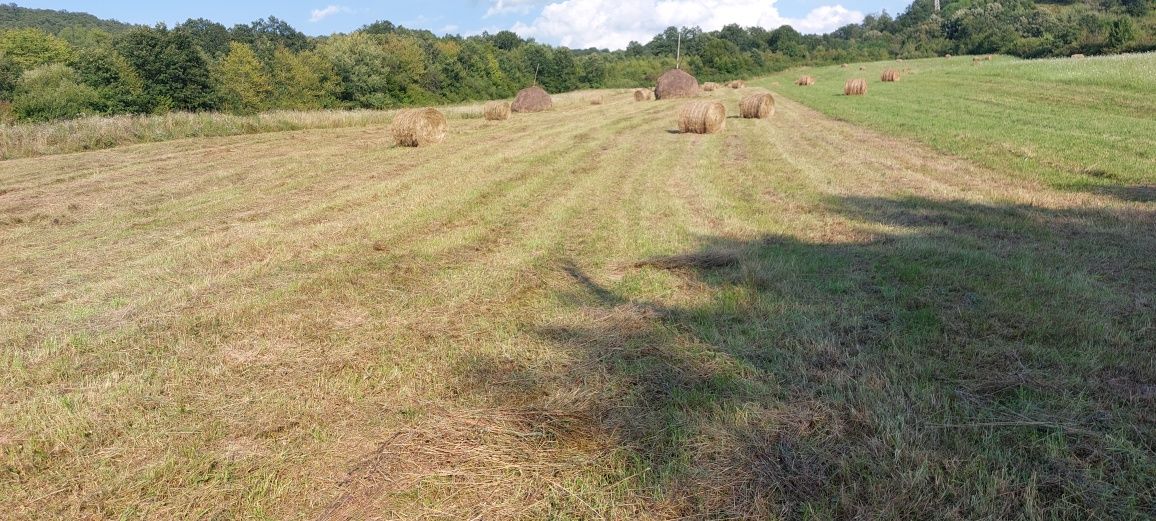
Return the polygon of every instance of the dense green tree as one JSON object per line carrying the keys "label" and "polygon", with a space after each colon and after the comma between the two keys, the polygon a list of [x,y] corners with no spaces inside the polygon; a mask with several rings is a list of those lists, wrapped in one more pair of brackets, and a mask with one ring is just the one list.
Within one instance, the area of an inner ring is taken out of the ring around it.
{"label": "dense green tree", "polygon": [[82,83],[93,88],[98,95],[98,103],[95,108],[101,112],[110,114],[117,113],[139,113],[148,111],[148,105],[144,90],[144,82],[125,58],[109,45],[81,50],[70,65],[77,73]]}
{"label": "dense green tree", "polygon": [[99,104],[99,95],[94,89],[82,83],[75,71],[63,64],[55,63],[38,67],[24,72],[15,90],[12,103],[13,110],[20,118],[37,121],[72,118],[96,112]]}
{"label": "dense green tree", "polygon": [[329,61],[313,51],[295,53],[282,46],[275,50],[270,66],[270,75],[272,91],[271,106],[282,109],[296,109],[303,110],[324,108],[332,106],[336,103],[339,86],[338,74]]}
{"label": "dense green tree", "polygon": [[71,57],[73,50],[67,42],[40,29],[30,28],[0,31],[0,53],[22,70],[26,70],[43,65],[53,63],[64,63]]}
{"label": "dense green tree", "polygon": [[215,67],[215,76],[220,105],[223,109],[234,113],[245,114],[255,113],[267,107],[273,90],[272,81],[254,52],[246,43],[230,42],[229,51]]}
{"label": "dense green tree", "polygon": [[190,19],[174,27],[174,31],[186,34],[205,55],[211,59],[218,59],[229,51],[230,34],[224,25],[202,18]]}
{"label": "dense green tree", "polygon": [[178,109],[195,111],[213,108],[215,104],[208,65],[202,54],[190,36],[183,32],[171,31],[162,25],[150,28],[146,27],[132,30],[116,40],[116,50],[127,60],[139,77],[145,80],[145,95],[148,106],[154,110]]}
{"label": "dense green tree", "polygon": [[9,59],[0,51],[0,101],[10,101],[13,92],[19,81],[21,75],[21,71],[14,61]]}

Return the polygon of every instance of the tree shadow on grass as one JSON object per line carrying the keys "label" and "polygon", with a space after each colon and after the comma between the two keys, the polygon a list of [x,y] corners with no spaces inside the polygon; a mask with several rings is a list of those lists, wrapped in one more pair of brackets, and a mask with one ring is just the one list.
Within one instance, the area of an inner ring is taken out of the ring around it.
{"label": "tree shadow on grass", "polygon": [[[574,286],[556,295],[564,316],[534,327],[535,334],[563,350],[572,361],[558,368],[521,369],[518,392],[496,383],[491,367],[472,385],[500,401],[517,393],[519,403],[565,391],[582,397],[586,418],[616,439],[636,488],[671,513],[702,518],[1088,518],[1137,518],[1156,515],[1156,367],[1153,361],[1156,274],[1152,212],[1114,213],[989,205],[925,199],[848,198],[830,201],[830,208],[860,222],[888,225],[892,231],[861,243],[815,244],[780,235],[743,241],[710,236],[697,251],[632,263],[622,281],[602,282],[571,261],[560,265]],[[657,279],[694,290],[696,297],[668,301],[631,299],[631,282]]]}

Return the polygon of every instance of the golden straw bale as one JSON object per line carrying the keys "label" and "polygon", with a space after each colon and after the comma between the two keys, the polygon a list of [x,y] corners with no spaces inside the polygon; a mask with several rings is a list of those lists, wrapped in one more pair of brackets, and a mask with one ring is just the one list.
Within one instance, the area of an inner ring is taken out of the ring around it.
{"label": "golden straw bale", "polygon": [[390,131],[396,144],[400,146],[417,147],[441,142],[447,134],[447,120],[441,112],[432,108],[421,108],[402,111],[396,116],[391,124]]}
{"label": "golden straw bale", "polygon": [[740,103],[740,113],[743,118],[754,119],[763,119],[771,117],[775,112],[775,101],[771,94],[765,93],[760,93],[747,96],[742,99]]}
{"label": "golden straw bale", "polygon": [[680,109],[678,115],[678,121],[680,132],[687,133],[707,134],[719,132],[725,129],[726,117],[726,110],[722,103],[707,101],[694,101],[683,105]]}

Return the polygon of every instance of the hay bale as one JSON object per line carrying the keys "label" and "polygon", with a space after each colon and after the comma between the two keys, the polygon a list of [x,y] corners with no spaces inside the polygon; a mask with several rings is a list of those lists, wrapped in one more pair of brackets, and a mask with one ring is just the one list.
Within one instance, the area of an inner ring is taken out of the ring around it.
{"label": "hay bale", "polygon": [[485,119],[492,121],[507,120],[510,116],[511,109],[510,107],[510,103],[503,101],[489,101],[483,107],[483,114]]}
{"label": "hay bale", "polygon": [[899,81],[901,76],[900,71],[893,69],[887,69],[882,73],[881,77],[881,81],[886,82],[895,82]]}
{"label": "hay bale", "polygon": [[673,69],[665,72],[659,77],[656,83],[655,96],[658,100],[687,97],[691,97],[699,95],[701,91],[699,84],[696,78],[688,73],[679,69]]}
{"label": "hay bale", "polygon": [[441,112],[432,108],[423,108],[402,111],[394,119],[391,124],[390,131],[395,143],[400,146],[417,147],[441,142],[445,138],[447,131],[447,120]]}
{"label": "hay bale", "polygon": [[601,105],[605,102],[602,96],[595,96],[590,99],[591,106],[592,105]]}
{"label": "hay bale", "polygon": [[687,133],[708,134],[724,130],[726,121],[726,110],[722,103],[707,101],[695,101],[683,105],[679,110],[678,121],[680,132]]}
{"label": "hay bale", "polygon": [[859,69],[860,71],[864,71],[866,70],[865,66],[860,66]]}
{"label": "hay bale", "polygon": [[647,89],[634,89],[634,101],[649,101],[654,99],[654,91]]}
{"label": "hay bale", "polygon": [[760,93],[744,97],[740,102],[740,113],[743,118],[752,119],[765,119],[771,117],[775,111],[775,101],[771,94],[765,93]]}
{"label": "hay bale", "polygon": [[715,82],[705,82],[702,87],[703,90],[709,92],[715,91],[721,87],[721,85]]}
{"label": "hay bale", "polygon": [[857,78],[859,79],[850,79],[845,82],[844,94],[848,96],[861,95],[865,95],[867,91],[867,83],[865,79]]}
{"label": "hay bale", "polygon": [[849,64],[845,63],[843,63],[842,65],[841,63],[841,68],[845,69],[849,67]]}
{"label": "hay bale", "polygon": [[946,59],[950,59],[954,56],[953,55],[949,53],[950,54],[945,54],[944,58]]}
{"label": "hay bale", "polygon": [[1086,55],[1077,53],[1078,54],[1072,54],[1071,57],[1073,59],[1082,59],[1086,57],[1084,56]]}
{"label": "hay bale", "polygon": [[518,113],[533,112],[539,112],[552,109],[552,98],[545,90],[538,86],[531,86],[518,92],[511,106],[511,110]]}
{"label": "hay bale", "polygon": [[797,80],[794,84],[801,86],[811,86],[815,84],[815,79],[810,76],[804,75]]}
{"label": "hay bale", "polygon": [[745,88],[745,82],[741,80],[735,80],[728,83],[727,86],[733,89],[738,89]]}
{"label": "hay bale", "polygon": [[993,55],[989,54],[984,57],[984,61],[991,61],[994,59]]}

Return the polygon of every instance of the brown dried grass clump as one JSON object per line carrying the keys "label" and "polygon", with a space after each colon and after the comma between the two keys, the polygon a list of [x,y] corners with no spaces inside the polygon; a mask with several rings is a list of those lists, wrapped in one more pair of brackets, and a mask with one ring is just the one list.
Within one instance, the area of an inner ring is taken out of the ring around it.
{"label": "brown dried grass clump", "polygon": [[445,116],[438,110],[431,108],[425,108],[401,111],[394,119],[390,128],[391,134],[396,144],[400,146],[415,147],[438,143],[445,139],[447,132],[447,121]]}
{"label": "brown dried grass clump", "polygon": [[635,101],[648,101],[654,99],[654,92],[649,89],[636,89],[633,94]]}
{"label": "brown dried grass clump", "polygon": [[733,89],[738,89],[745,88],[745,82],[741,80],[735,80],[728,83],[727,86]]}
{"label": "brown dried grass clump", "polygon": [[859,95],[865,95],[867,91],[867,83],[865,79],[859,78],[854,79],[850,79],[845,82],[844,94],[848,96]]}
{"label": "brown dried grass clump", "polygon": [[680,108],[678,116],[679,130],[684,133],[710,134],[724,130],[726,121],[726,111],[723,103],[705,101],[687,103]]}
{"label": "brown dried grass clump", "polygon": [[815,84],[815,78],[806,75],[799,78],[795,83],[796,85],[803,86],[811,86]]}
{"label": "brown dried grass clump", "polygon": [[506,120],[510,117],[511,109],[510,103],[503,101],[490,101],[485,104],[483,108],[484,119],[492,121]]}
{"label": "brown dried grass clump", "polygon": [[665,72],[659,77],[656,83],[655,96],[658,100],[686,97],[691,97],[699,95],[701,91],[699,84],[696,78],[688,73],[679,69],[673,69]]}
{"label": "brown dried grass clump", "polygon": [[538,86],[531,86],[518,92],[511,106],[511,110],[518,113],[531,112],[539,112],[549,110],[553,105],[552,98],[545,90]]}
{"label": "brown dried grass clump", "polygon": [[896,82],[900,80],[901,76],[900,71],[893,69],[887,69],[882,73],[881,77],[881,81],[886,82]]}
{"label": "brown dried grass clump", "polygon": [[740,113],[743,118],[752,119],[763,119],[771,117],[775,112],[775,101],[771,94],[765,93],[760,93],[747,96],[742,99],[740,103]]}
{"label": "brown dried grass clump", "polygon": [[716,251],[706,251],[688,254],[652,257],[634,263],[632,267],[636,268],[651,267],[661,269],[709,269],[720,268],[737,265],[741,261],[738,252],[726,250],[718,250]]}

